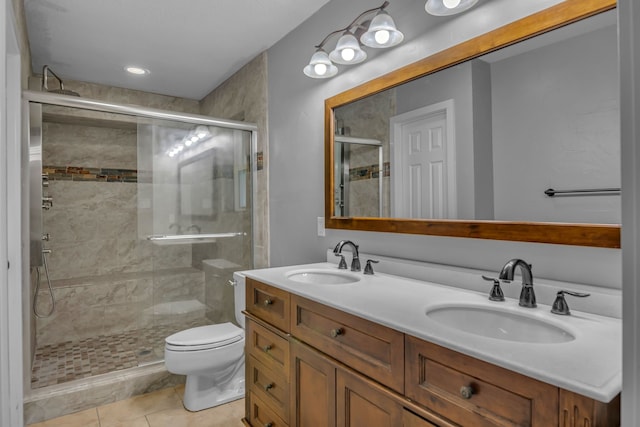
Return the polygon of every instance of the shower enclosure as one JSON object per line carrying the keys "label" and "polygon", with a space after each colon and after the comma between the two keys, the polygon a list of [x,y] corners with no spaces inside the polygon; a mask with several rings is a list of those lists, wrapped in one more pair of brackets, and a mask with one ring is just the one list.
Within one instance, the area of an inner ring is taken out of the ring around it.
{"label": "shower enclosure", "polygon": [[250,124],[37,92],[25,92],[25,117],[29,117],[32,293],[28,309],[34,313],[30,327],[33,362],[31,388],[35,389],[108,372],[162,362],[165,337],[180,330],[199,325],[234,321],[232,272],[253,268],[253,198],[256,127]]}
{"label": "shower enclosure", "polygon": [[354,137],[337,134],[334,136],[335,142],[335,160],[334,169],[335,183],[334,210],[337,216],[381,217],[385,216],[384,207],[384,193],[383,186],[385,174],[383,159],[383,147],[381,142],[375,139]]}

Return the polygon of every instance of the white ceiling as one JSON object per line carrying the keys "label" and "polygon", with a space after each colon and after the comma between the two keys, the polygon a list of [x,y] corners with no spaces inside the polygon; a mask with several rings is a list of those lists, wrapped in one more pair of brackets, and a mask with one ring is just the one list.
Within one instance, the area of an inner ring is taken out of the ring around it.
{"label": "white ceiling", "polygon": [[[201,99],[261,52],[269,48],[322,7],[328,0],[24,0],[33,71],[39,75],[46,64],[63,79],[84,81],[192,99]],[[151,70],[148,76],[132,76],[123,69],[129,65],[135,65]]]}

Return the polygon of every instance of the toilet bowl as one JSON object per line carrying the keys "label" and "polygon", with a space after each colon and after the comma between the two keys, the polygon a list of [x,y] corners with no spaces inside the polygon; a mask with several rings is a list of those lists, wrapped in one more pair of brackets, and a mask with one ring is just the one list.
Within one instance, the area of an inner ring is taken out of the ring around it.
{"label": "toilet bowl", "polygon": [[191,411],[198,411],[209,408],[244,397],[245,389],[245,375],[244,348],[245,340],[243,311],[245,306],[245,277],[234,273],[235,286],[234,290],[236,319],[241,328],[230,322],[197,327],[181,331],[165,338],[165,364],[168,372],[187,376],[184,397],[184,407]]}

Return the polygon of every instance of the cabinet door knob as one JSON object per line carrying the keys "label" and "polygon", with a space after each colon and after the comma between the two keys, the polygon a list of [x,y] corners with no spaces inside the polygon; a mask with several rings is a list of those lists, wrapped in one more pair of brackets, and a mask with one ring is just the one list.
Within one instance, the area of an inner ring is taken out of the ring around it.
{"label": "cabinet door knob", "polygon": [[265,391],[268,391],[274,387],[274,383],[269,383],[264,386]]}
{"label": "cabinet door knob", "polygon": [[272,300],[269,298],[268,298],[264,301],[264,305],[267,306],[271,305],[273,304],[273,300]]}
{"label": "cabinet door knob", "polygon": [[330,332],[331,337],[335,338],[339,336],[344,334],[344,332],[343,328],[335,328],[337,329],[332,329]]}
{"label": "cabinet door knob", "polygon": [[463,399],[470,399],[474,393],[473,390],[474,389],[470,386],[462,386],[460,389],[460,394]]}
{"label": "cabinet door knob", "polygon": [[269,423],[264,424],[264,427],[273,427],[273,423],[271,422],[267,422]]}
{"label": "cabinet door knob", "polygon": [[271,345],[267,345],[263,347],[263,351],[265,352],[269,352],[272,348],[272,346]]}

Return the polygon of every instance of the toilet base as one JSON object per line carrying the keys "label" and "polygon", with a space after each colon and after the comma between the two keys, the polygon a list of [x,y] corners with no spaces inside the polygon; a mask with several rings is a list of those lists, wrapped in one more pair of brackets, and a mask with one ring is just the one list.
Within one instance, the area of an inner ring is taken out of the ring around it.
{"label": "toilet base", "polygon": [[193,375],[188,375],[186,380],[184,398],[184,407],[188,410],[194,412],[210,408],[239,399],[244,398],[245,394],[245,386],[244,363],[240,364],[232,378],[223,385],[219,384],[220,379],[203,376]]}

